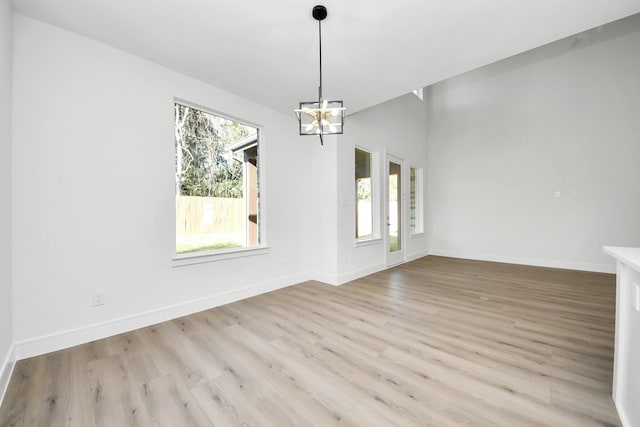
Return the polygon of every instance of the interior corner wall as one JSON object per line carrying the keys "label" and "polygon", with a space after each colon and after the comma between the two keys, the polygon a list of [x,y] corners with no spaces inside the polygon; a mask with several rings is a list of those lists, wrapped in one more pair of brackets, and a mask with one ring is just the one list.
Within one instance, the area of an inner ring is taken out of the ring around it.
{"label": "interior corner wall", "polygon": [[[13,232],[14,326],[16,349],[24,357],[131,329],[229,301],[306,280],[311,267],[308,242],[300,237],[308,235],[310,210],[311,150],[296,133],[295,115],[287,116],[122,51],[16,13],[14,56]],[[264,213],[268,254],[172,268],[171,259],[175,252],[174,140],[173,117],[174,97],[259,125],[261,129]],[[92,296],[95,290],[104,290],[105,305],[93,307]],[[2,196],[7,192],[2,179]]]}
{"label": "interior corner wall", "polygon": [[312,243],[313,257],[311,272],[311,277],[316,280],[337,286],[337,261],[336,240],[337,216],[336,212],[337,200],[337,151],[341,142],[337,136],[324,136],[324,145],[320,145],[319,137],[305,136],[303,142],[311,148],[312,168],[311,172],[312,178],[309,193],[313,195],[310,205],[311,209],[310,218],[309,236]]}
{"label": "interior corner wall", "polygon": [[11,266],[11,169],[12,111],[12,61],[13,39],[13,13],[9,0],[0,0],[0,200],[3,200],[0,204],[0,400],[8,379],[11,361],[10,355],[13,341],[12,277]]}
{"label": "interior corner wall", "polygon": [[603,253],[602,246],[640,246],[640,119],[638,105],[640,92],[640,14],[484,67],[431,86],[426,92],[428,107],[427,222],[431,253],[451,256],[615,273],[615,264]]}
{"label": "interior corner wall", "polygon": [[[380,198],[384,199],[384,179],[385,154],[391,154],[403,160],[404,176],[408,180],[410,167],[423,168],[427,167],[426,152],[426,105],[411,93],[348,116],[345,121],[345,134],[339,137],[338,154],[338,197],[337,246],[339,282],[343,282],[372,273],[386,267],[386,248],[382,239],[365,246],[355,246],[355,237],[356,197],[355,190],[355,148],[359,147],[378,154],[379,161],[376,166],[379,171],[379,181],[372,183],[380,188]],[[424,233],[410,237],[406,232],[405,257],[410,260],[427,254],[427,240]],[[379,233],[382,237],[387,229],[384,223],[384,204],[381,199],[379,216],[381,217]],[[405,208],[405,223],[408,216],[408,185],[404,190]]]}

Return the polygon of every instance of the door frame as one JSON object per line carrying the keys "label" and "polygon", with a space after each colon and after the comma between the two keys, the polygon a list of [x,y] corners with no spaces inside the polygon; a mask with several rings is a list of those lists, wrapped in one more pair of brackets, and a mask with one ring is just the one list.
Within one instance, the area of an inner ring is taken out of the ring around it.
{"label": "door frame", "polygon": [[[406,212],[405,203],[406,193],[405,164],[404,160],[390,153],[386,152],[384,157],[385,161],[384,174],[384,234],[385,262],[387,267],[389,267],[406,262]],[[400,249],[391,253],[389,246],[390,244],[389,234],[390,228],[389,218],[390,214],[389,205],[389,198],[390,194],[389,183],[390,162],[397,163],[400,167],[400,186],[399,190],[400,198],[398,217],[400,221],[400,226],[398,232],[400,244]]]}

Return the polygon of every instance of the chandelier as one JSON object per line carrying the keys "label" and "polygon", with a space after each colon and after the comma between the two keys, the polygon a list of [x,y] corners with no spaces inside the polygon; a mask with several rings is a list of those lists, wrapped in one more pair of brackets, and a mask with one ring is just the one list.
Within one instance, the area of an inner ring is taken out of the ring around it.
{"label": "chandelier", "polygon": [[327,10],[325,6],[321,5],[315,5],[312,10],[312,17],[318,21],[319,41],[319,78],[318,101],[302,102],[299,103],[299,108],[294,110],[298,119],[300,135],[318,135],[323,145],[323,135],[339,134],[343,133],[345,109],[342,100],[332,101],[323,98],[322,85],[322,32],[321,28],[322,22],[327,16]]}

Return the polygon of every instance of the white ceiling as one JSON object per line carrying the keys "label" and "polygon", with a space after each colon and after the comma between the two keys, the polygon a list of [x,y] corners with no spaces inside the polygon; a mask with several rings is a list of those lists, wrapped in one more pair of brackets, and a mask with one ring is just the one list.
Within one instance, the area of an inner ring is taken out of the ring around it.
{"label": "white ceiling", "polygon": [[394,0],[390,1],[348,0],[14,0],[14,8],[18,12],[106,43],[291,115],[298,102],[316,99],[318,80],[317,23],[311,16],[312,7],[322,1],[330,13],[323,26],[324,96],[330,99],[343,99],[349,114],[455,75],[632,14],[640,12],[640,0]]}

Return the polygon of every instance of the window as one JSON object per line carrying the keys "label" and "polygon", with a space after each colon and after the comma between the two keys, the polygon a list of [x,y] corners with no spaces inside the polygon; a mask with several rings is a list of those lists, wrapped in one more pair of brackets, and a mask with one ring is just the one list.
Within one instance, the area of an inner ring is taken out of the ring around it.
{"label": "window", "polygon": [[411,234],[418,234],[423,232],[423,169],[411,167],[410,170],[410,228]]}
{"label": "window", "polygon": [[373,200],[372,175],[372,157],[371,153],[358,148],[355,148],[355,173],[356,195],[356,239],[364,240],[373,238]]}
{"label": "window", "polygon": [[206,112],[185,104],[175,103],[175,134],[176,160],[175,183],[176,207],[176,253],[180,254],[258,246],[260,242],[259,183],[259,133],[257,128],[237,121]]}

